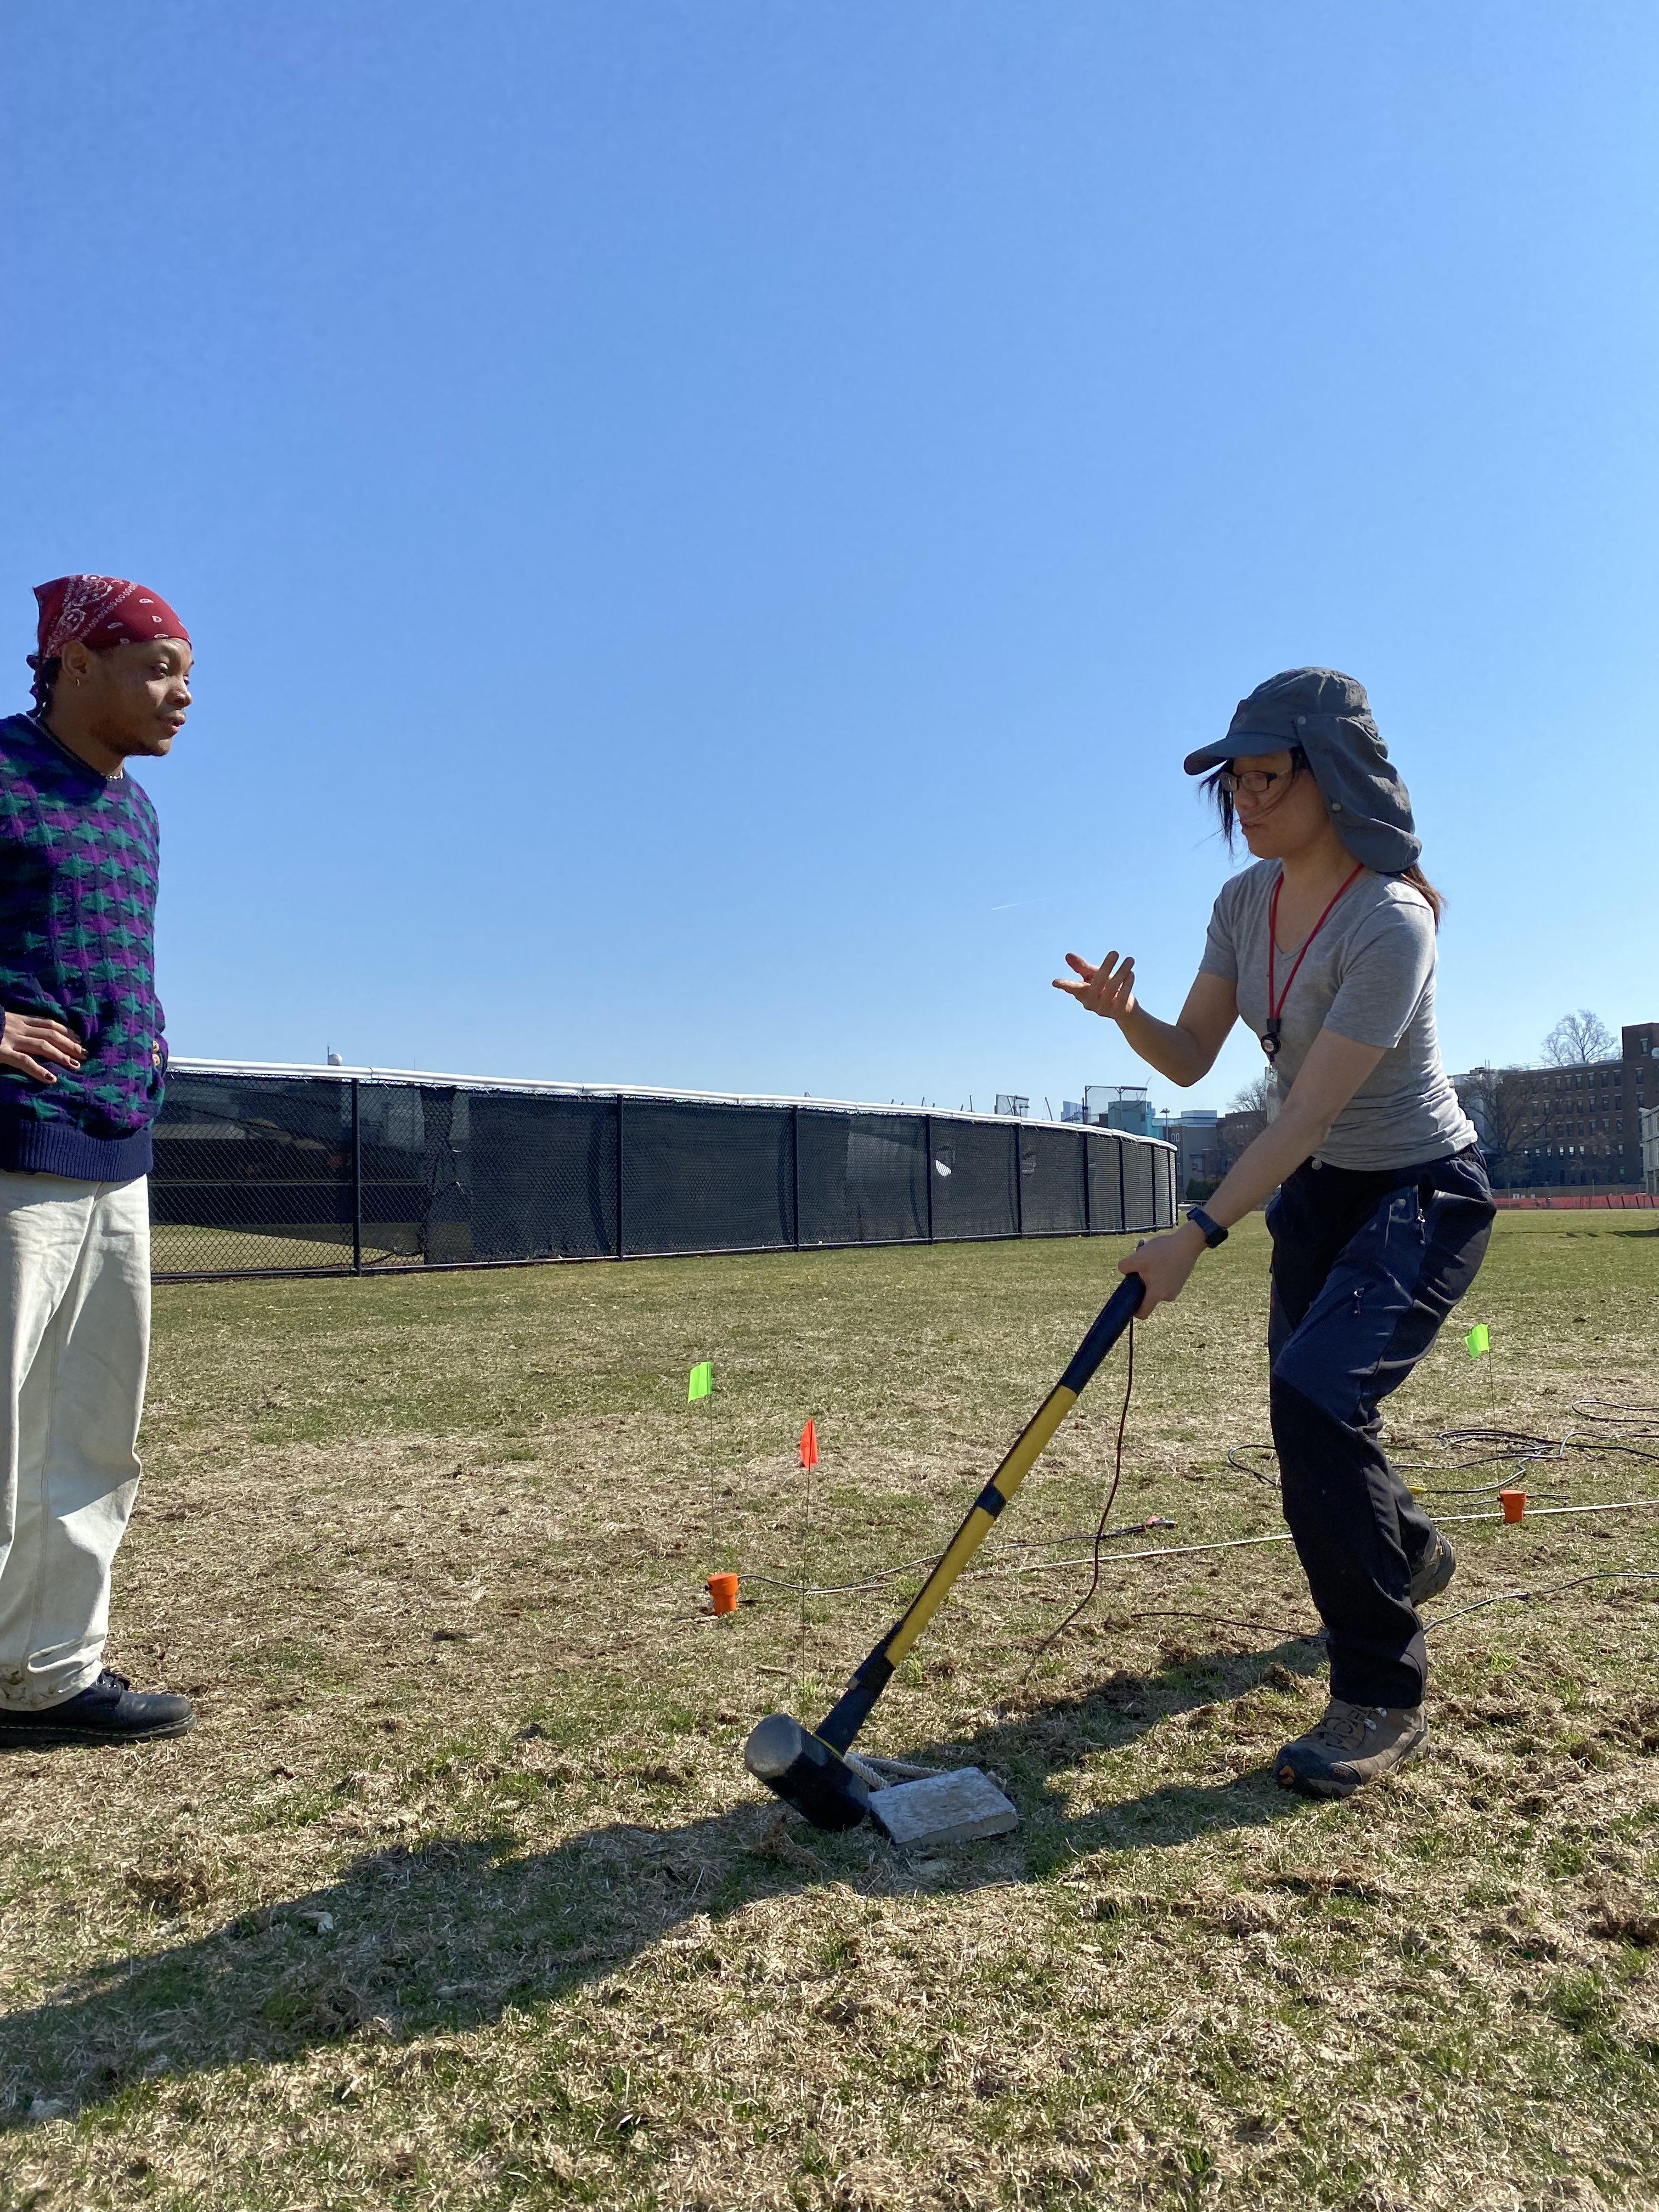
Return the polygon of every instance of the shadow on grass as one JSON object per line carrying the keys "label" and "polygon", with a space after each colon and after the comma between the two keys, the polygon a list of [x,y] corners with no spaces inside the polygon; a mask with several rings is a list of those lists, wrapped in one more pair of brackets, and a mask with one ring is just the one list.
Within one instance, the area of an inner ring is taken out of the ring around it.
{"label": "shadow on grass", "polygon": [[[69,2112],[106,2104],[149,2080],[289,2059],[324,2044],[446,2034],[495,2022],[506,2008],[554,2002],[665,1942],[669,1975],[720,1971],[706,1929],[759,1901],[836,1881],[874,1895],[922,1887],[915,1869],[870,1830],[820,1837],[765,1800],[716,1816],[663,1826],[615,1821],[528,1855],[513,1837],[439,1838],[364,1854],[335,1881],[273,1906],[237,1915],[189,1939],[112,1961],[81,1977],[53,1999],[0,2021],[0,2130],[27,2124],[36,2098]],[[1117,1674],[1090,1693],[1060,1700],[1034,1698],[963,1740],[917,1747],[923,1761],[983,1765],[1001,1775],[1022,1810],[1022,1829],[986,1844],[963,1846],[925,1870],[926,1887],[937,1894],[1036,1879],[1097,1850],[1170,1846],[1214,1831],[1266,1824],[1295,1809],[1263,1771],[1206,1784],[1174,1784],[1074,1816],[1056,1779],[1093,1753],[1123,1746],[1160,1720],[1256,1689],[1279,1669],[1310,1675],[1320,1662],[1308,1644],[1288,1643],[1257,1654],[1181,1653],[1152,1674]]]}
{"label": "shadow on grass", "polygon": [[[1120,1671],[1085,1693],[1060,1699],[1030,1693],[968,1738],[924,1744],[915,1752],[917,1762],[932,1765],[976,1764],[997,1773],[1020,1808],[1026,1874],[1037,1879],[1066,1862],[1099,1850],[1176,1846],[1216,1830],[1262,1825],[1294,1810],[1294,1803],[1261,1769],[1214,1784],[1172,1784],[1132,1799],[1076,1815],[1069,1813],[1056,1778],[1093,1753],[1121,1747],[1162,1721],[1242,1698],[1272,1680],[1310,1679],[1324,1670],[1324,1653],[1307,1641],[1296,1638],[1260,1652],[1197,1651],[1170,1644],[1164,1666],[1146,1676]],[[1115,1624],[1106,1621],[1098,1632],[1109,1637]]]}

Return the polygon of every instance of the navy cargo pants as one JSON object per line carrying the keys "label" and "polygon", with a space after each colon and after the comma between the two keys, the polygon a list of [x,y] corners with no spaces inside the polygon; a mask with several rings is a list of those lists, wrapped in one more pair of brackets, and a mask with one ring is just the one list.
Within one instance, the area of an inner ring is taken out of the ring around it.
{"label": "navy cargo pants", "polygon": [[1422,1701],[1426,1668],[1423,1631],[1407,1595],[1411,1576],[1436,1540],[1433,1524],[1389,1463],[1380,1444],[1379,1401],[1405,1381],[1480,1268],[1495,1212],[1480,1153],[1473,1147],[1425,1165],[1369,1173],[1305,1164],[1281,1188],[1267,1212],[1273,1248],[1269,1339],[1271,1415],[1286,1520],[1329,1638],[1331,1694],[1358,1704],[1412,1707]]}

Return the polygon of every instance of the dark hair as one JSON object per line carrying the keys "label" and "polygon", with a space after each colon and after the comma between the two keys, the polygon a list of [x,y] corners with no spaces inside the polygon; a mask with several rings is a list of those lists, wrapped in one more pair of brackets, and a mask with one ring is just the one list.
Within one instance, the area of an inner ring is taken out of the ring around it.
{"label": "dark hair", "polygon": [[[1221,832],[1230,851],[1233,848],[1236,828],[1236,811],[1232,793],[1224,787],[1221,778],[1231,763],[1224,763],[1206,778],[1201,787],[1213,798],[1220,817]],[[1391,878],[1408,884],[1422,896],[1430,907],[1437,931],[1445,902],[1443,896],[1429,881],[1419,866],[1414,863],[1404,870],[1395,872]],[[1293,775],[1310,769],[1304,748],[1292,745],[1290,749]]]}
{"label": "dark hair", "polygon": [[53,690],[61,669],[61,658],[55,655],[43,660],[38,654],[27,655],[27,662],[33,672],[31,687],[37,714],[45,714],[50,708]]}

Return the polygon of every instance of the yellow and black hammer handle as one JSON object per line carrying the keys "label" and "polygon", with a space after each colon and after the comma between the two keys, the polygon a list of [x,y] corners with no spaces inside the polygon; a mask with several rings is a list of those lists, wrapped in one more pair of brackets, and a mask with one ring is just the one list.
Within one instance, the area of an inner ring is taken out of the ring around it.
{"label": "yellow and black hammer handle", "polygon": [[901,1620],[854,1673],[847,1690],[817,1729],[817,1737],[839,1753],[848,1749],[898,1664],[915,1644],[952,1586],[1139,1309],[1146,1292],[1142,1279],[1131,1273],[1103,1308],[1060,1379],[988,1480],[923,1586]]}

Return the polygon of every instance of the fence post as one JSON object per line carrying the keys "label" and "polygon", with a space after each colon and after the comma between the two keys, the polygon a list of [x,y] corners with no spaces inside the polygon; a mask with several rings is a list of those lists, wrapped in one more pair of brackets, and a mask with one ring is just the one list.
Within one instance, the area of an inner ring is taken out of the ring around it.
{"label": "fence post", "polygon": [[792,1157],[792,1178],[793,1215],[793,1239],[796,1250],[801,1249],[799,1139],[800,1109],[799,1104],[793,1104],[791,1110]]}
{"label": "fence post", "polygon": [[1125,1172],[1125,1157],[1127,1139],[1121,1135],[1115,1139],[1120,1198],[1119,1213],[1121,1228],[1127,1230],[1127,1184]]}
{"label": "fence post", "polygon": [[934,1242],[933,1201],[934,1158],[933,1116],[924,1115],[925,1170],[927,1198],[927,1233],[929,1243]]}
{"label": "fence post", "polygon": [[1018,1116],[1014,1118],[1012,1129],[1015,1203],[1015,1234],[1023,1237],[1024,1232],[1023,1184],[1024,1168],[1023,1153],[1023,1133]]}
{"label": "fence post", "polygon": [[1091,1160],[1090,1142],[1085,1130],[1079,1138],[1082,1163],[1083,1183],[1083,1210],[1084,1234],[1093,1234],[1091,1204]]}
{"label": "fence post", "polygon": [[616,1222],[617,1257],[619,1261],[624,1255],[623,1201],[624,1197],[624,1101],[620,1092],[617,1097]]}
{"label": "fence post", "polygon": [[353,1078],[350,1082],[350,1109],[352,1148],[353,1243],[352,1273],[357,1277],[362,1273],[362,1165],[359,1079]]}

